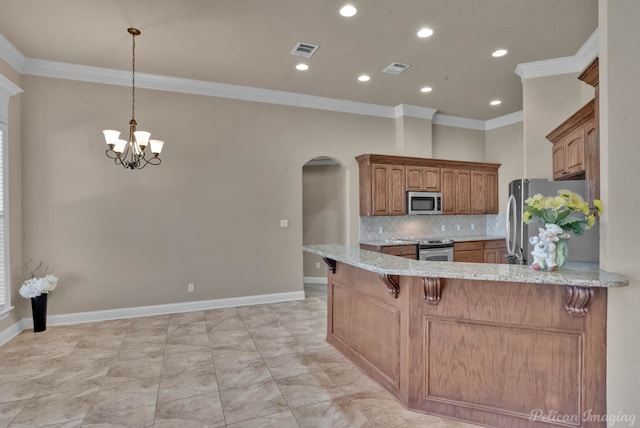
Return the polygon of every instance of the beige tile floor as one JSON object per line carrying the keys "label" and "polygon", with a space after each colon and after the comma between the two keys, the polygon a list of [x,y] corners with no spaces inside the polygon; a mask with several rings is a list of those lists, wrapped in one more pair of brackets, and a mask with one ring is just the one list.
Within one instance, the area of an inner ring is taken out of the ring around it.
{"label": "beige tile floor", "polygon": [[0,348],[0,427],[227,427],[231,428],[250,427],[409,427],[460,428],[473,426],[405,410],[389,393],[382,389],[325,342],[326,322],[326,295],[317,294],[305,300],[64,326],[49,327],[44,333],[25,331]]}

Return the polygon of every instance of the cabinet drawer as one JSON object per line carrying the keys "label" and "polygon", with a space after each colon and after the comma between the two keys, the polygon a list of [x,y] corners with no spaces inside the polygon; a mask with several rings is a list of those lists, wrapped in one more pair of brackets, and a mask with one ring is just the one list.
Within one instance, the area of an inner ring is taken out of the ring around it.
{"label": "cabinet drawer", "polygon": [[454,251],[454,262],[465,262],[484,263],[484,250],[480,249],[481,250],[472,250]]}
{"label": "cabinet drawer", "polygon": [[382,252],[386,254],[400,256],[413,256],[414,259],[417,254],[417,249],[416,245],[403,245],[401,246],[391,246],[383,247]]}
{"label": "cabinet drawer", "polygon": [[454,242],[454,251],[476,250],[483,250],[484,246],[482,241],[472,241],[470,242]]}
{"label": "cabinet drawer", "polygon": [[485,241],[484,244],[484,248],[487,249],[498,249],[505,248],[506,245],[505,240],[491,240],[489,241]]}

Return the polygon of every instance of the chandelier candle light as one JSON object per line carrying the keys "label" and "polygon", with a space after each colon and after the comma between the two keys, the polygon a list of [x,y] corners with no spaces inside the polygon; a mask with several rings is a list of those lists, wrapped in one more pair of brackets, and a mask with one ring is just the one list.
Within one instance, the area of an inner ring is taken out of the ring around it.
{"label": "chandelier candle light", "polygon": [[[150,140],[150,133],[145,131],[136,131],[137,123],[135,119],[135,37],[142,33],[136,28],[127,28],[128,33],[132,35],[132,115],[129,125],[129,135],[128,140],[119,139],[121,132],[116,130],[103,130],[104,135],[108,148],[105,153],[110,159],[114,159],[115,163],[131,170],[144,168],[147,164],[158,165],[162,162],[158,155],[161,153],[164,142],[159,140]],[[145,150],[148,145],[153,156],[147,159],[145,155]]]}

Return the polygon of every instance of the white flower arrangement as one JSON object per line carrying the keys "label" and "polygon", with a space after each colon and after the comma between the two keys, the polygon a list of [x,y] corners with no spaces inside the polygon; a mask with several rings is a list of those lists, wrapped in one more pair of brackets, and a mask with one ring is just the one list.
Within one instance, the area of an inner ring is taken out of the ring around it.
{"label": "white flower arrangement", "polygon": [[[47,273],[48,268],[45,268],[44,276],[37,277],[37,273],[42,266],[42,261],[34,268],[30,267],[31,261],[29,261],[23,268],[23,273],[26,273],[25,277],[21,277],[17,278],[24,281],[19,290],[20,295],[25,298],[31,298],[39,296],[42,294],[47,294],[55,289],[59,279],[51,273]],[[25,279],[26,276],[29,279]]]}
{"label": "white flower arrangement", "polygon": [[19,290],[20,295],[25,298],[31,298],[39,296],[42,294],[47,294],[55,289],[57,285],[58,279],[57,277],[51,274],[49,274],[44,277],[38,278],[32,278],[25,281],[22,285]]}

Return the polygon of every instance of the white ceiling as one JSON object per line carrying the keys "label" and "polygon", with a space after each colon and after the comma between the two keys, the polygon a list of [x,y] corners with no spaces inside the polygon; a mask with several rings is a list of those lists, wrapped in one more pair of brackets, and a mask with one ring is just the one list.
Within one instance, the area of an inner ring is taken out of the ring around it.
{"label": "white ceiling", "polygon": [[[143,34],[136,38],[136,69],[140,72],[285,91],[387,106],[403,104],[438,109],[437,113],[487,121],[522,109],[522,85],[514,70],[518,64],[574,55],[597,27],[597,0],[350,0],[359,10],[353,18],[342,18],[337,12],[346,0],[0,0],[0,33],[26,57],[122,70],[131,70],[131,36],[125,31],[129,27],[139,28]],[[321,45],[311,59],[292,56],[290,52],[298,41]],[[393,61],[411,64],[411,68],[397,76],[380,72]],[[418,39],[415,32],[424,26],[432,28],[436,33],[428,39]],[[491,54],[497,47],[510,50],[505,57],[494,59]],[[311,67],[307,72],[298,72],[294,66],[302,60]],[[371,82],[359,83],[356,77],[363,73],[370,74]],[[502,104],[496,107],[488,106],[491,99],[502,99]],[[418,90],[424,86],[434,87],[431,93],[423,94]]]}

